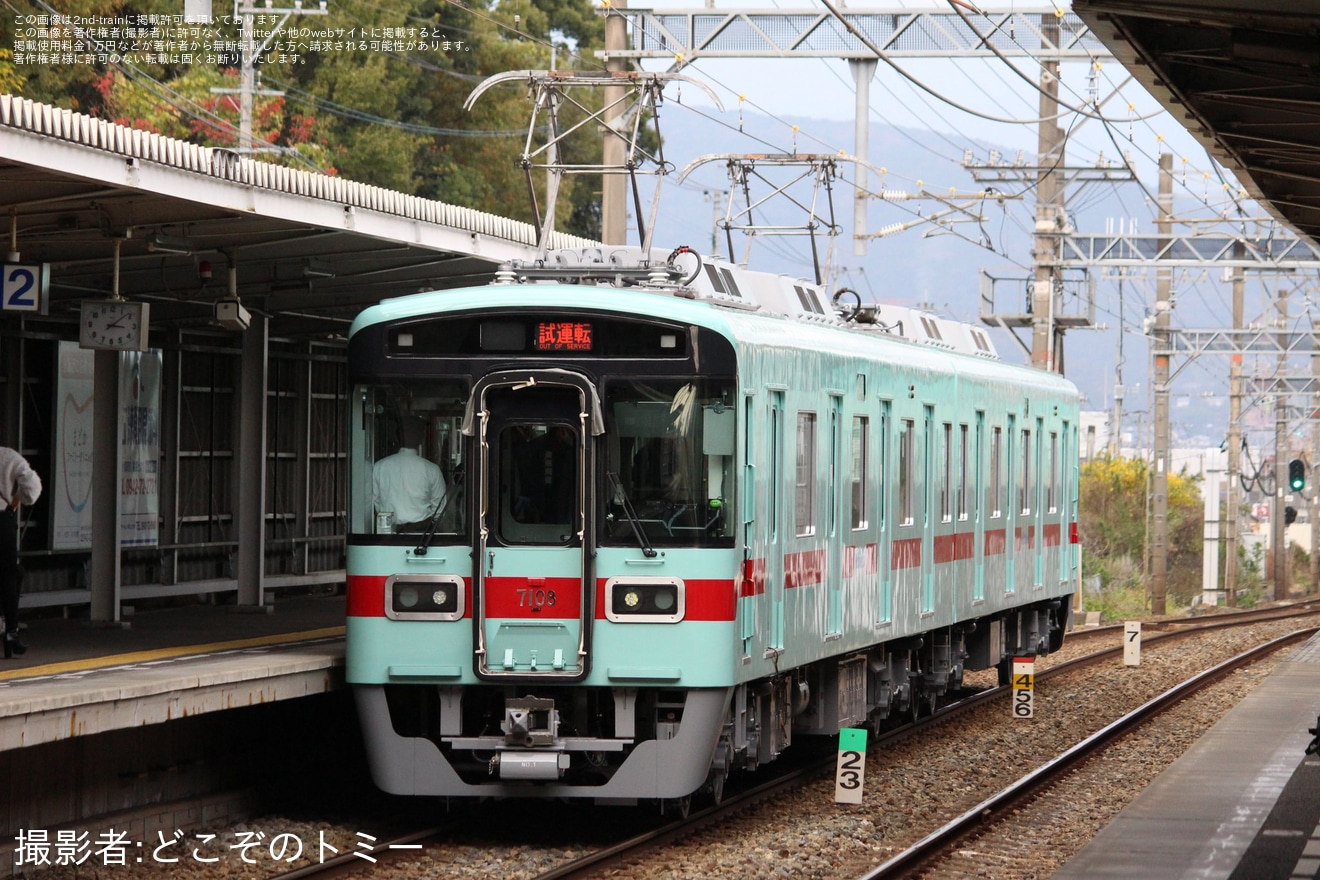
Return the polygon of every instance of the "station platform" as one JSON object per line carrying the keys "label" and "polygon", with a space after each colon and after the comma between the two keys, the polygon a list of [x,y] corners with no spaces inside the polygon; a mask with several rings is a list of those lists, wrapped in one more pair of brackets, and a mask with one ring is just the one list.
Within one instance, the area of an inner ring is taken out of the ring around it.
{"label": "station platform", "polygon": [[343,684],[345,598],[341,595],[281,595],[272,609],[201,604],[138,612],[116,625],[58,618],[29,617],[21,636],[29,649],[24,656],[0,661],[0,752],[71,738],[336,690]]}
{"label": "station platform", "polygon": [[1145,789],[1117,818],[1054,875],[1054,880],[1197,878],[1201,880],[1290,880],[1320,877],[1320,755],[1305,754],[1320,711],[1320,634],[1295,650],[1274,672]]}

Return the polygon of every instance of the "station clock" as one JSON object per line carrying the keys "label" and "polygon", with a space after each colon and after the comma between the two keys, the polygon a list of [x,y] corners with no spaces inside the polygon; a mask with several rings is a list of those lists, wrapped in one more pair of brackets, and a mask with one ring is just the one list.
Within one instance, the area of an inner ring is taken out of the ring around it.
{"label": "station clock", "polygon": [[148,339],[149,304],[121,299],[85,300],[81,302],[79,343],[81,348],[128,351],[146,351]]}

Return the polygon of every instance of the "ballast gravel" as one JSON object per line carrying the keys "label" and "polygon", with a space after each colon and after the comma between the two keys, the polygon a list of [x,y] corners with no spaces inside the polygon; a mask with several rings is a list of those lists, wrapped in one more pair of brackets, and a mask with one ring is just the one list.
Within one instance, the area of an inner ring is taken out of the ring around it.
{"label": "ballast gravel", "polygon": [[[600,873],[613,880],[705,880],[709,878],[852,880],[1123,714],[1196,673],[1262,643],[1307,625],[1290,620],[1215,631],[1144,647],[1140,667],[1123,667],[1121,657],[1037,684],[1032,720],[1012,719],[1007,696],[966,713],[920,738],[868,756],[862,805],[835,804],[833,779],[821,779],[776,800],[748,808],[734,819]],[[963,842],[960,854],[929,871],[930,877],[1046,878],[1094,836],[1155,777],[1268,674],[1278,659],[1240,671],[1150,722],[1102,756],[1077,768],[1064,782],[1020,811],[1015,817]],[[444,878],[526,880],[597,848],[599,834],[568,830],[552,845],[529,842],[506,829],[488,839],[473,838],[469,829],[460,840],[428,841],[422,849],[364,865],[372,878]],[[265,848],[220,849],[217,862],[138,863],[49,867],[26,875],[43,880],[184,877],[194,880],[257,880],[316,862],[316,846],[293,862],[273,859]],[[229,847],[245,835],[260,834],[267,844],[279,834],[294,834],[306,843],[324,841],[341,854],[365,851],[368,817],[358,827],[271,815],[217,834],[217,847]],[[1097,649],[1095,639],[1076,639],[1040,663],[1041,668]],[[993,672],[968,675],[968,684],[994,685]],[[600,823],[608,823],[610,811],[602,807]]]}

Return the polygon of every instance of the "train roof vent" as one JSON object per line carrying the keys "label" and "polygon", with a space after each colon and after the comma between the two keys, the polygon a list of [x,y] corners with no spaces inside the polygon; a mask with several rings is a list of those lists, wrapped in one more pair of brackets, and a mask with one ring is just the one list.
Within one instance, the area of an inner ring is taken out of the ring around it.
{"label": "train roof vent", "polygon": [[927,313],[917,312],[914,316],[918,319],[916,323],[914,338],[925,344],[954,351],[955,347],[951,339],[945,338],[955,336],[951,333],[946,333],[946,326],[950,322]]}
{"label": "train roof vent", "polygon": [[965,335],[965,343],[957,348],[980,357],[999,360],[997,350],[986,331],[968,324],[957,324],[957,328]]}
{"label": "train roof vent", "polygon": [[689,288],[702,298],[737,307],[758,309],[766,312],[825,323],[837,323],[838,319],[823,292],[818,286],[803,280],[796,280],[777,274],[752,270],[714,257],[704,257],[701,270],[688,284]]}
{"label": "train roof vent", "polygon": [[732,304],[753,305],[746,296],[735,274],[727,264],[721,264],[708,258],[703,258],[701,269],[697,276],[689,282],[689,286],[702,297]]}

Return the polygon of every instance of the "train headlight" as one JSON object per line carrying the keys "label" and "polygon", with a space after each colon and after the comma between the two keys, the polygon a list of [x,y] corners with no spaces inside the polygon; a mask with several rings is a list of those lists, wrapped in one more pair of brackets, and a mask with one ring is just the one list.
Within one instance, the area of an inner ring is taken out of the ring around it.
{"label": "train headlight", "polygon": [[455,576],[401,575],[387,578],[385,590],[385,617],[398,620],[438,620],[449,621],[461,619],[464,615],[465,595],[463,581]]}
{"label": "train headlight", "polygon": [[606,616],[609,621],[621,623],[674,623],[683,619],[685,612],[685,583],[677,578],[626,577],[609,579],[606,584]]}

